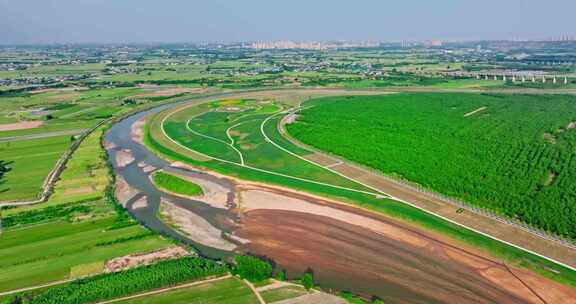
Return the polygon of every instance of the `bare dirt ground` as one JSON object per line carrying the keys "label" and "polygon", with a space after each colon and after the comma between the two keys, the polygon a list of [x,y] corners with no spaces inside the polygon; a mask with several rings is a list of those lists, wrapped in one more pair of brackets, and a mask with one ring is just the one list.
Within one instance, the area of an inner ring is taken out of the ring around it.
{"label": "bare dirt ground", "polygon": [[37,89],[29,92],[32,94],[35,94],[51,92],[71,92],[88,90],[90,88],[77,86],[75,87],[57,88],[53,88]]}
{"label": "bare dirt ground", "polygon": [[116,182],[115,195],[117,198],[120,204],[125,208],[127,204],[137,193],[138,195],[139,191],[128,184],[120,174],[116,178]]}
{"label": "bare dirt ground", "polygon": [[160,213],[165,218],[168,223],[178,227],[178,229],[192,240],[197,243],[210,247],[228,251],[232,251],[236,249],[236,245],[226,240],[222,236],[223,232],[210,224],[207,220],[198,215],[183,208],[181,208],[171,203],[165,199],[162,199]]}
{"label": "bare dirt ground", "polygon": [[80,97],[80,94],[76,92],[72,91],[62,92],[61,90],[62,93],[58,95],[50,97],[46,100],[50,103],[58,103],[72,100],[77,98]]}
{"label": "bare dirt ground", "polygon": [[298,297],[275,302],[272,303],[277,304],[308,304],[312,303],[317,304],[344,304],[349,303],[342,298],[332,295],[324,293],[313,293]]}
{"label": "bare dirt ground", "polygon": [[296,114],[288,114],[284,119],[283,123],[286,124],[290,124],[294,123],[298,119],[298,115]]}
{"label": "bare dirt ground", "polygon": [[142,161],[141,160],[138,164],[138,167],[140,167],[144,173],[149,173],[156,170],[157,168]]}
{"label": "bare dirt ground", "polygon": [[134,161],[134,157],[131,152],[131,151],[126,149],[117,152],[116,157],[117,167],[121,168],[125,167],[129,165]]}
{"label": "bare dirt ground", "polygon": [[0,124],[0,131],[9,131],[27,129],[35,128],[39,127],[43,125],[43,121],[25,121],[23,122],[14,123],[8,124]]}
{"label": "bare dirt ground", "polygon": [[0,142],[19,141],[37,139],[53,137],[59,136],[70,135],[78,135],[86,131],[85,129],[80,129],[82,130],[74,130],[58,131],[35,134],[17,136],[3,137],[0,138]]}
{"label": "bare dirt ground", "polygon": [[132,209],[135,210],[145,208],[149,207],[148,206],[148,200],[147,196],[143,196],[138,199],[132,204]]}
{"label": "bare dirt ground", "polygon": [[107,141],[105,139],[104,144],[104,148],[107,150],[111,150],[116,148],[117,147],[113,142]]}
{"label": "bare dirt ground", "polygon": [[96,191],[95,187],[91,186],[85,186],[83,187],[78,187],[64,190],[64,194],[67,195],[77,195],[91,193],[94,191]]}
{"label": "bare dirt ground", "polygon": [[133,140],[138,143],[142,145],[144,145],[144,126],[146,122],[146,117],[143,118],[138,120],[134,123],[131,126],[130,135]]}
{"label": "bare dirt ground", "polygon": [[148,253],[131,255],[116,258],[106,262],[105,267],[105,272],[116,272],[121,271],[139,266],[151,264],[161,260],[171,259],[186,256],[190,254],[188,251],[183,248],[178,246],[172,247]]}
{"label": "bare dirt ground", "polygon": [[[162,88],[157,90],[136,95],[135,97],[139,98],[146,97],[163,97],[176,95],[184,93],[204,93],[207,89],[199,88],[188,88],[174,87],[169,88]],[[139,86],[146,89],[157,89],[157,87],[148,87],[144,85]]]}
{"label": "bare dirt ground", "polygon": [[294,276],[312,267],[316,276],[325,286],[339,288],[346,286],[367,296],[378,295],[388,303],[557,303],[576,303],[576,290],[558,284],[533,273],[509,267],[496,260],[448,239],[428,233],[387,218],[344,205],[338,205],[293,193],[241,185],[240,204],[243,215],[236,235],[252,241],[240,247],[240,250],[268,256],[287,270],[289,275]]}

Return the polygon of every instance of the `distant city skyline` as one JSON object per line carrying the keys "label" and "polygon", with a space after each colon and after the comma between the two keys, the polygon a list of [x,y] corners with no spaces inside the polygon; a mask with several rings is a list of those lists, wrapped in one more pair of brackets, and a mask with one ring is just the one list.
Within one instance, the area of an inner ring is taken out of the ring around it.
{"label": "distant city skyline", "polygon": [[229,42],[250,41],[259,42],[282,41],[296,41],[300,42],[345,40],[350,41],[419,41],[432,40],[455,41],[486,40],[537,40],[576,36],[572,12],[576,11],[576,0],[551,0],[546,2],[531,0],[483,1],[461,0],[444,0],[432,1],[424,0],[382,1],[372,0],[340,1],[314,0],[273,1],[257,0],[235,1],[213,0],[204,2],[179,0],[158,1],[128,0],[0,0],[0,44],[91,43],[211,42]]}

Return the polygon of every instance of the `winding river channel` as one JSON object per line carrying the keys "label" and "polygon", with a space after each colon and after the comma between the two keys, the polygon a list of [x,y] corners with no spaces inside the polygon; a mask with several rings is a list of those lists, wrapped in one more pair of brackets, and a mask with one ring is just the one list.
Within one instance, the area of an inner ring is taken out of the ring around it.
{"label": "winding river channel", "polygon": [[[230,180],[166,161],[147,149],[134,135],[134,126],[153,114],[183,104],[175,103],[160,106],[132,115],[113,125],[105,134],[104,142],[118,180],[123,182],[125,197],[119,199],[125,208],[140,222],[152,230],[191,246],[201,255],[211,258],[225,258],[237,252],[247,252],[271,258],[280,267],[287,270],[289,278],[296,278],[309,267],[313,267],[315,279],[324,287],[339,290],[349,290],[367,297],[378,296],[388,303],[542,303],[545,296],[552,303],[559,299],[568,299],[576,303],[576,292],[526,270],[507,266],[500,261],[462,244],[394,219],[292,190],[239,181]],[[160,170],[189,178],[199,184],[213,184],[225,202],[219,206],[205,199],[188,199],[168,194],[157,189],[150,180],[151,173]],[[180,218],[196,218],[189,227],[191,235],[160,219],[161,207],[166,203],[180,210]],[[128,155],[128,161],[122,157]]]}
{"label": "winding river channel", "polygon": [[[177,105],[178,104],[168,104],[144,111],[133,115],[113,125],[105,135],[105,143],[111,143],[113,148],[107,149],[109,158],[112,162],[117,175],[124,179],[128,185],[139,192],[127,202],[125,207],[138,221],[152,230],[180,241],[194,248],[202,255],[213,258],[221,258],[230,255],[231,253],[205,246],[190,239],[169,225],[160,220],[158,216],[160,204],[163,197],[169,199],[171,203],[201,216],[215,226],[225,231],[229,228],[214,219],[225,217],[230,218],[231,214],[222,209],[214,208],[204,202],[187,199],[161,192],[151,181],[149,175],[140,164],[144,163],[158,170],[162,170],[209,181],[231,190],[232,185],[228,181],[201,172],[180,168],[171,167],[170,163],[158,157],[144,146],[134,140],[131,136],[131,126],[137,121],[145,117]],[[129,151],[135,160],[125,166],[118,165],[117,154],[120,150]],[[146,206],[135,208],[134,203],[146,196],[147,202]]]}

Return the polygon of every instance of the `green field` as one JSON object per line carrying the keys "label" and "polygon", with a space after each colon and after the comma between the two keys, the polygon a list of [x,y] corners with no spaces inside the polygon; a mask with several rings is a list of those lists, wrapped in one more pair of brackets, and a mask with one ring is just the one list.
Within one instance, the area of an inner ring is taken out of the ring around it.
{"label": "green field", "polygon": [[41,187],[48,174],[54,167],[57,161],[63,153],[71,144],[70,136],[59,136],[48,138],[10,142],[0,142],[0,151],[2,160],[6,161],[11,168],[0,181],[0,201],[4,201],[23,200],[27,199],[32,200],[36,198],[41,191]]}
{"label": "green field", "polygon": [[160,188],[176,194],[187,196],[199,196],[203,195],[202,188],[198,185],[176,176],[162,172],[156,172],[153,176],[153,180],[154,184]]}
{"label": "green field", "polygon": [[468,202],[480,207],[530,224],[547,231],[575,239],[576,208],[573,203],[576,197],[576,130],[567,127],[576,120],[576,99],[570,96],[535,95],[438,94],[398,94],[383,96],[344,98],[326,98],[308,102],[312,107],[301,112],[299,123],[286,126],[291,135],[305,143],[400,178],[415,182],[425,187]]}
{"label": "green field", "polygon": [[[113,229],[115,221],[114,217],[76,222],[59,221],[12,230],[5,230],[0,237],[0,252],[3,258],[0,262],[1,271],[0,276],[0,291],[4,291],[33,286],[70,278],[72,269],[81,265],[90,265],[96,262],[104,262],[112,258],[138,252],[150,251],[170,246],[171,243],[147,232],[144,228],[134,225],[123,228]],[[144,236],[138,239],[134,236]]]}
{"label": "green field", "polygon": [[[88,137],[76,151],[55,186],[55,192],[46,203],[23,207],[0,210],[3,228],[0,237],[0,268],[0,291],[7,291],[101,272],[106,261],[112,258],[130,254],[152,251],[173,245],[169,242],[137,224],[122,211],[118,210],[106,194],[106,189],[111,180],[108,169],[103,148],[100,143],[101,129]],[[27,174],[22,179],[29,178],[31,174]]]}
{"label": "green field", "polygon": [[[281,175],[280,178],[289,178],[306,179],[362,191],[371,191],[365,187],[333,173],[323,168],[306,162],[290,154],[267,142],[261,131],[262,127],[268,136],[277,136],[275,123],[280,116],[270,121],[265,121],[269,117],[279,111],[280,107],[268,104],[263,105],[257,101],[244,101],[244,103],[232,105],[236,109],[231,112],[226,111],[226,105],[221,105],[216,102],[183,109],[171,116],[164,123],[165,130],[169,137],[190,149],[226,162],[230,165],[234,164],[247,166]],[[296,180],[301,183],[306,183],[306,181]],[[311,153],[307,150],[302,153]],[[221,162],[217,159],[212,162]],[[266,172],[251,170],[257,172],[266,173]]]}
{"label": "green field", "polygon": [[268,290],[261,292],[261,296],[262,296],[266,303],[270,303],[287,299],[295,298],[304,295],[308,293],[302,286],[296,285],[289,285],[278,288]]}
{"label": "green field", "polygon": [[256,297],[248,287],[236,277],[226,279],[174,290],[155,295],[151,295],[124,301],[116,302],[123,304],[218,304],[222,303],[231,304],[255,304],[259,303]]}
{"label": "green field", "polygon": [[[168,102],[178,98],[185,98],[187,94],[149,97],[140,94],[151,93],[155,91],[138,88],[105,88],[103,89],[81,89],[76,90],[56,89],[38,93],[21,93],[4,96],[0,95],[0,125],[22,122],[41,122],[41,126],[25,129],[0,131],[0,160],[5,161],[13,169],[4,175],[0,181],[0,201],[32,200],[39,195],[43,181],[58,159],[72,143],[72,136],[80,134],[106,119],[163,102]],[[63,191],[58,193],[67,196],[75,191],[80,192],[91,183],[86,178],[90,170],[78,169],[68,170],[68,174],[74,171],[83,170],[84,179],[74,186],[70,186],[69,192]],[[81,166],[100,166],[91,163],[88,157]],[[93,138],[90,144],[96,148],[99,142],[98,138]],[[72,189],[76,186],[82,187],[78,189]]]}
{"label": "green field", "polygon": [[227,265],[193,256],[187,256],[180,258],[160,261],[150,265],[139,266],[118,272],[105,273],[77,280],[51,288],[42,292],[35,292],[31,295],[21,294],[22,298],[32,298],[25,303],[36,304],[72,304],[91,303],[123,297],[144,292],[150,290],[168,287],[203,279],[227,275],[228,269]]}

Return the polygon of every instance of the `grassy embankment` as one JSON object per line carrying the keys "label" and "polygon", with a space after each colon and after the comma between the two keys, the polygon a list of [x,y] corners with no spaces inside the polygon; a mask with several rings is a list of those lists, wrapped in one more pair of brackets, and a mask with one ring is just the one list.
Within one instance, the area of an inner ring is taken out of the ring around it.
{"label": "grassy embankment", "polygon": [[180,195],[189,196],[199,196],[203,195],[202,187],[189,181],[174,175],[168,174],[164,172],[155,172],[152,179],[156,186],[169,192]]}

